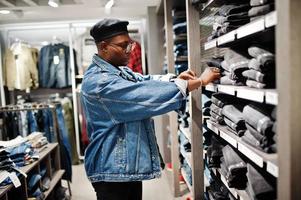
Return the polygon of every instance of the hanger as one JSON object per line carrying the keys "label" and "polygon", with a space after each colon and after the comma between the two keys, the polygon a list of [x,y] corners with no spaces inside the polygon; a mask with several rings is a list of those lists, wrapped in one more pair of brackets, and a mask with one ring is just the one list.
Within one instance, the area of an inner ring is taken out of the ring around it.
{"label": "hanger", "polygon": [[61,39],[54,35],[52,38],[52,40],[51,44],[53,45],[57,44],[62,43]]}

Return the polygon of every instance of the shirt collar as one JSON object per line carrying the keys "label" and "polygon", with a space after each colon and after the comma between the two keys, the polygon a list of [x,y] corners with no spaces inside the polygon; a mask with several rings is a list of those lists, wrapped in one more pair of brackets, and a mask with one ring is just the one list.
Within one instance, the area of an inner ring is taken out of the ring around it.
{"label": "shirt collar", "polygon": [[95,54],[92,59],[93,62],[99,67],[104,70],[105,70],[115,73],[120,74],[121,72],[121,70],[107,62],[96,54]]}

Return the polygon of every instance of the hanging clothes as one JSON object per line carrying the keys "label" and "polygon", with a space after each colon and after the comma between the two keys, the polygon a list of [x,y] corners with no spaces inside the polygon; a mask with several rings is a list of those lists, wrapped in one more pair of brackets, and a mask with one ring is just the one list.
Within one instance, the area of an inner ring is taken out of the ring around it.
{"label": "hanging clothes", "polygon": [[[39,63],[39,79],[40,87],[49,88],[63,88],[72,86],[71,72],[71,68],[69,54],[69,47],[65,45],[60,43],[61,44],[52,44],[45,46],[40,50]],[[78,74],[78,69],[76,60],[74,58],[75,67],[75,74]],[[76,53],[73,49],[74,57],[76,58]]]}
{"label": "hanging clothes", "polygon": [[7,49],[5,54],[4,63],[5,84],[9,90],[17,89],[22,90],[29,88],[38,88],[38,82],[37,59],[37,49],[31,48],[27,45],[20,42],[13,44],[10,49]]}

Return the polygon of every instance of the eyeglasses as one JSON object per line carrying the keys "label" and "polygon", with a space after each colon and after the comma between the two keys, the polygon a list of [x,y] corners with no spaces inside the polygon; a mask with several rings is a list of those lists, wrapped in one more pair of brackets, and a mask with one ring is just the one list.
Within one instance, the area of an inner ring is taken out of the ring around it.
{"label": "eyeglasses", "polygon": [[130,53],[134,47],[135,45],[135,43],[133,42],[131,42],[126,45],[127,46],[124,45],[112,43],[109,43],[109,45],[117,46],[118,47],[122,48],[125,53]]}

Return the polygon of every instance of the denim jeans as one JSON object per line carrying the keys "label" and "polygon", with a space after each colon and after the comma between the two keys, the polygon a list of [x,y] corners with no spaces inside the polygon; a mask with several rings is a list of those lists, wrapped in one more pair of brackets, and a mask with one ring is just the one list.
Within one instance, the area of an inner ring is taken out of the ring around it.
{"label": "denim jeans", "polygon": [[34,116],[32,111],[28,111],[27,113],[28,125],[28,134],[30,134],[30,133],[38,131],[37,121],[36,120]]}
{"label": "denim jeans", "polygon": [[258,141],[259,141],[260,147],[263,149],[269,145],[270,145],[272,139],[272,135],[268,137],[261,134],[255,129],[247,123],[246,122],[246,126],[250,134]]}
{"label": "denim jeans", "polygon": [[242,73],[243,76],[247,78],[258,82],[263,83],[275,82],[275,72],[274,74],[272,73],[265,73],[265,74],[259,71],[253,70],[255,69],[249,69],[251,70],[247,70]]}
{"label": "denim jeans", "polygon": [[95,191],[97,196],[97,200],[142,200],[142,182],[140,181],[138,182],[100,182],[92,183],[92,185]]}
{"label": "denim jeans", "polygon": [[269,51],[262,48],[263,47],[257,46],[252,46],[248,48],[248,51],[249,55],[253,57],[255,59],[251,59],[249,63],[249,67],[250,69],[254,69],[258,71],[264,72],[271,71],[271,70],[274,71],[275,69],[275,55]]}
{"label": "denim jeans", "polygon": [[211,110],[212,111],[217,114],[217,115],[222,116],[222,111],[223,109],[219,107],[214,104],[211,104],[210,108]]}
{"label": "denim jeans", "polygon": [[221,93],[214,93],[211,98],[212,103],[213,103],[219,107],[222,108],[226,105],[232,103],[234,103],[236,101],[234,97],[233,96]]}
{"label": "denim jeans", "polygon": [[225,5],[220,8],[218,12],[219,15],[222,16],[229,16],[227,15],[242,13],[248,11],[250,8],[251,7],[247,4],[243,4],[241,5]]}
{"label": "denim jeans", "polygon": [[246,190],[249,195],[252,198],[250,199],[263,200],[272,199],[276,199],[276,188],[270,183],[269,182],[268,178],[265,177],[258,171],[252,166],[249,163],[247,166],[248,171],[247,175],[248,181],[247,188]]}
{"label": "denim jeans", "polygon": [[62,145],[60,149],[61,151],[61,156],[62,168],[66,170],[64,177],[64,179],[69,180],[71,180],[72,176],[71,157],[71,147],[69,142],[67,130],[65,124],[64,118],[61,105],[57,105],[56,110],[56,112],[58,123],[60,139]]}
{"label": "denim jeans", "polygon": [[268,3],[274,2],[274,0],[250,0],[250,4],[252,7],[255,6],[259,6],[264,5]]}
{"label": "denim jeans", "polygon": [[245,126],[245,124],[236,124],[226,117],[224,117],[225,124],[230,128],[230,130],[234,131],[238,136],[242,136],[244,133],[246,129]]}
{"label": "denim jeans", "polygon": [[263,83],[258,82],[253,80],[247,80],[246,83],[247,86],[252,88],[256,88],[260,89],[267,88],[267,85]]}
{"label": "denim jeans", "polygon": [[275,7],[274,4],[267,4],[265,5],[253,7],[249,10],[248,15],[249,17],[253,17],[260,16],[267,14],[273,10],[274,10]]}
{"label": "denim jeans", "polygon": [[246,122],[260,133],[264,135],[270,135],[273,126],[273,122],[270,117],[271,113],[273,108],[267,105],[261,105],[253,103],[254,104],[250,104],[244,107],[243,111],[243,115]]}
{"label": "denim jeans", "polygon": [[215,121],[219,122],[217,123],[222,125],[225,124],[224,121],[224,117],[220,115],[217,114],[211,110],[210,113],[212,119],[213,117],[214,121]]}
{"label": "denim jeans", "polygon": [[238,125],[238,126],[242,126],[245,122],[242,111],[244,106],[243,104],[239,105],[240,104],[234,105],[236,104],[232,104],[230,105],[225,105],[222,110],[222,114],[232,121],[234,123]]}
{"label": "denim jeans", "polygon": [[228,183],[229,187],[233,187],[241,189],[241,188],[245,188],[246,180],[247,167],[246,164],[232,148],[228,145],[222,149],[223,155],[223,160],[222,165],[224,169],[224,170],[221,171],[226,171],[226,175],[225,177]]}
{"label": "denim jeans", "polygon": [[210,59],[211,60],[206,61],[206,64],[210,67],[214,67],[221,68],[221,62],[225,59],[222,57],[214,57]]}
{"label": "denim jeans", "polygon": [[40,181],[42,177],[40,176],[42,175],[37,174],[33,174],[29,180],[28,185],[28,190],[31,191],[32,191],[33,188],[38,184],[39,184]]}
{"label": "denim jeans", "polygon": [[214,167],[220,167],[220,159],[223,155],[222,150],[223,147],[218,140],[214,137],[212,137],[211,140],[211,144],[212,145],[208,146],[207,153],[207,161],[209,168]]}

